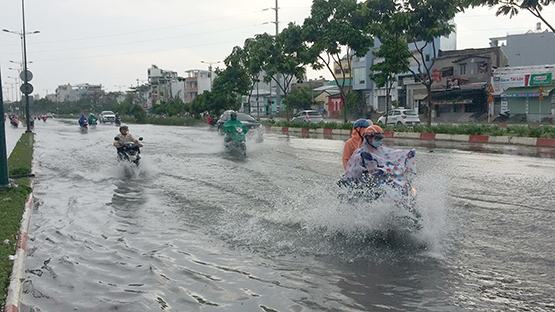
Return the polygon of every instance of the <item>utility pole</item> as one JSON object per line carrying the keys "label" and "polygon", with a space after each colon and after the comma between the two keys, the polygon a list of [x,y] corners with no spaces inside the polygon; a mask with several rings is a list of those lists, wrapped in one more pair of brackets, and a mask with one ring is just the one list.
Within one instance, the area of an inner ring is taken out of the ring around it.
{"label": "utility pole", "polygon": [[0,116],[1,114],[0,123],[0,190],[9,186],[8,172],[7,157],[7,153],[5,133],[4,108],[3,96],[1,76],[1,71],[0,74]]}
{"label": "utility pole", "polygon": [[[272,9],[275,10],[275,23],[274,21],[275,27],[275,38],[276,42],[279,34],[279,11],[278,0],[275,0],[275,8]],[[280,89],[279,85],[281,84],[280,80],[280,76],[282,76],[283,75],[278,75],[278,83],[276,87],[276,106],[279,105],[281,111],[281,98]],[[271,89],[270,92],[271,94]]]}
{"label": "utility pole", "polygon": [[[29,80],[28,73],[27,65],[26,44],[26,36],[25,13],[25,7],[24,0],[22,0],[22,17],[23,29],[22,33],[23,45],[23,52],[24,60],[23,58],[24,68],[24,84],[27,85]],[[26,132],[31,132],[31,118],[29,109],[29,93],[31,92],[25,92],[26,122],[26,128],[27,126]]]}

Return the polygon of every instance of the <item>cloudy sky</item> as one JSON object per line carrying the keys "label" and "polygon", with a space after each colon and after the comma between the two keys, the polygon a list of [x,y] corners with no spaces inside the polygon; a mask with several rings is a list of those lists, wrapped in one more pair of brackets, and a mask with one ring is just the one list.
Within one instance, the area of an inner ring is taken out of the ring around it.
{"label": "cloudy sky", "polygon": [[[226,57],[234,45],[242,45],[245,39],[259,33],[274,33],[274,25],[267,23],[274,20],[274,11],[265,9],[274,5],[274,0],[56,0],[26,0],[27,31],[39,30],[40,34],[28,35],[28,60],[33,61],[29,66],[35,77],[32,83],[39,94],[52,93],[58,85],[68,83],[74,84],[87,82],[101,84],[108,90],[124,90],[131,85],[146,80],[146,70],[152,63],[164,69],[174,70],[183,75],[185,70],[207,68],[201,61],[219,61]],[[536,19],[525,12],[510,20],[506,17],[496,17],[493,10],[482,8],[468,11],[456,17],[458,48],[487,47],[491,37],[525,32],[535,27]],[[21,44],[18,35],[0,32],[0,63],[4,85],[14,81],[7,76],[16,76],[16,71],[7,69],[20,66],[9,61],[21,62]],[[280,27],[292,22],[301,23],[309,14],[312,0],[280,0]],[[21,31],[21,2],[17,0],[0,0],[0,28]],[[549,20],[555,20],[555,5],[545,12]],[[309,79],[324,73],[309,72]],[[11,96],[8,90],[7,99]]]}

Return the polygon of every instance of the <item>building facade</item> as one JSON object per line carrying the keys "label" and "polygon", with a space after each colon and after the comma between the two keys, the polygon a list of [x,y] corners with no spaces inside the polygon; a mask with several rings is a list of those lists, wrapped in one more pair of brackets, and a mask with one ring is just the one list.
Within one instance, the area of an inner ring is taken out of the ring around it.
{"label": "building facade", "polygon": [[[386,89],[376,87],[375,83],[371,80],[372,72],[371,67],[375,64],[381,63],[382,59],[375,57],[374,52],[381,46],[381,42],[376,38],[374,43],[374,47],[363,57],[353,59],[353,73],[352,86],[353,90],[361,91],[366,101],[367,107],[379,112],[384,112],[386,109]],[[401,106],[417,110],[421,102],[427,96],[425,87],[420,82],[415,82],[411,72],[399,75],[391,91],[389,102],[398,101]],[[449,35],[450,36],[435,38],[433,44],[422,42],[417,42],[415,47],[415,43],[410,43],[408,46],[416,58],[421,58],[416,47],[423,51],[426,64],[431,67],[433,61],[434,55],[439,55],[440,51],[456,50],[456,31]],[[418,72],[418,64],[415,60],[411,59],[410,66],[411,70]]]}
{"label": "building facade", "polygon": [[540,65],[536,66],[507,67],[494,70],[493,77],[493,89],[496,100],[495,105],[495,114],[509,112],[512,120],[517,121],[540,122],[547,118],[553,120],[555,117],[555,82],[553,78],[555,75],[555,65]]}
{"label": "building facade", "polygon": [[432,95],[433,115],[437,121],[450,122],[465,122],[479,119],[488,112],[488,89],[492,80],[493,70],[507,66],[507,59],[499,46],[490,48],[457,50],[441,52],[437,58],[432,69],[434,80],[432,87]]}
{"label": "building facade", "polygon": [[508,35],[504,37],[490,38],[490,46],[495,47],[500,47],[508,59],[509,66],[515,67],[522,66],[529,66],[549,64],[555,64],[555,40],[555,35],[553,32],[546,31],[542,32],[530,32],[522,34]]}
{"label": "building facade", "polygon": [[184,80],[184,102],[189,103],[193,101],[198,95],[203,93],[206,91],[211,91],[212,79],[215,78],[210,71],[202,70],[195,69],[186,71],[186,76]]}

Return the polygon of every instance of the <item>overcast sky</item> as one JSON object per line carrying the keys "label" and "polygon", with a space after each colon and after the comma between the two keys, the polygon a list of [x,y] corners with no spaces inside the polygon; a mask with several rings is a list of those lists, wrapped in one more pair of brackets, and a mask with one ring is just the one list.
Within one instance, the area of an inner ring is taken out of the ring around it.
{"label": "overcast sky", "polygon": [[[218,61],[224,59],[235,45],[242,45],[245,39],[262,32],[274,33],[274,24],[265,24],[274,20],[274,10],[263,10],[274,5],[274,0],[58,0],[26,0],[27,31],[39,30],[40,34],[28,35],[28,59],[34,63],[28,66],[35,76],[32,83],[39,94],[52,93],[59,84],[100,83],[108,90],[123,90],[137,83],[137,79],[146,80],[147,69],[153,63],[164,69],[173,70],[184,76],[184,70],[208,68],[200,61]],[[456,17],[458,48],[488,47],[489,38],[509,34],[522,33],[535,28],[537,19],[523,11],[517,18],[496,17],[493,10],[481,8],[468,11]],[[0,63],[4,85],[14,81],[7,76],[15,76],[17,72],[7,69],[19,66],[8,61],[21,62],[21,45],[18,35],[0,32]],[[289,22],[301,23],[309,14],[312,0],[280,0],[280,26],[284,27]],[[21,31],[21,2],[17,0],[1,0],[0,5],[0,28]],[[545,11],[548,19],[555,21],[555,5]],[[309,71],[309,79],[322,74]]]}

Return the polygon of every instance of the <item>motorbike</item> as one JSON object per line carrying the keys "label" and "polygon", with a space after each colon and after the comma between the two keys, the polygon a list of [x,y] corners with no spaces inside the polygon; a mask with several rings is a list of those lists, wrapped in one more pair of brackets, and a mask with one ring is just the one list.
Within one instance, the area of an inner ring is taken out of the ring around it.
{"label": "motorbike", "polygon": [[224,141],[226,151],[231,154],[238,155],[236,156],[246,157],[246,135],[241,127],[236,127],[234,132],[231,134],[226,134]]}
{"label": "motorbike", "polygon": [[116,117],[114,122],[117,127],[120,127],[121,125],[121,120],[119,116]]}
{"label": "motorbike", "polygon": [[[140,154],[140,146],[137,144],[132,142],[129,142],[125,143],[121,146],[117,148],[117,152],[118,160],[121,161],[127,161],[136,165],[137,166],[139,166],[141,157]],[[141,137],[139,137],[138,141],[142,141],[144,139]],[[119,141],[119,137],[115,137],[114,140]]]}
{"label": "motorbike", "polygon": [[509,111],[508,111],[501,113],[497,116],[494,118],[493,122],[508,122],[511,116]]}
{"label": "motorbike", "polygon": [[84,133],[88,132],[88,122],[86,121],[82,122],[80,122],[80,130],[83,134]]}

